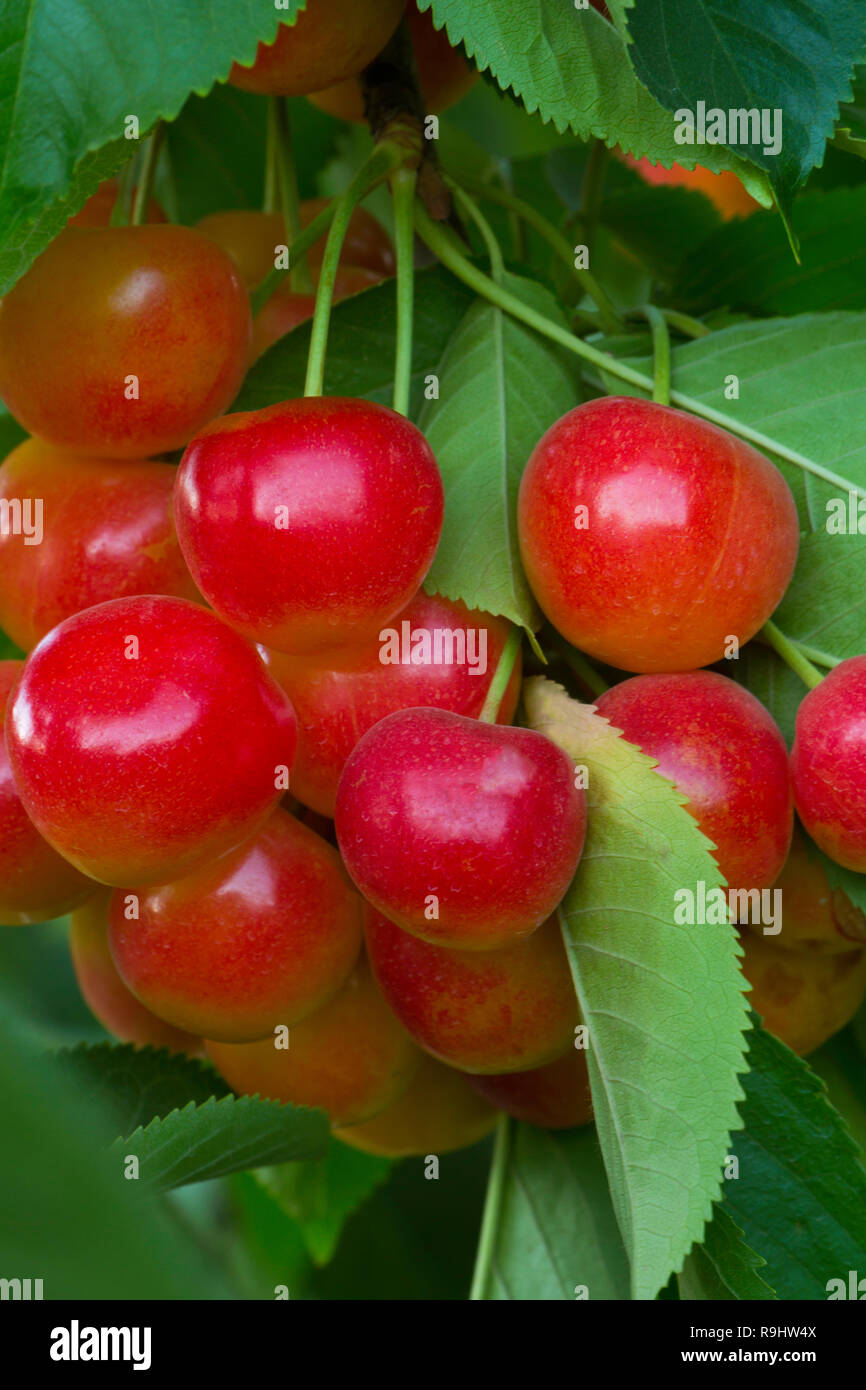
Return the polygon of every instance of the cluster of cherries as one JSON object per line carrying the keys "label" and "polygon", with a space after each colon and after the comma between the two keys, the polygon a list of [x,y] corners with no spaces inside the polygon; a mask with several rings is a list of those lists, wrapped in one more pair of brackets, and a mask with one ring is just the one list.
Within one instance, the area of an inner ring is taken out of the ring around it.
{"label": "cluster of cherries", "polygon": [[[513,726],[522,675],[507,621],[422,590],[442,532],[445,499],[435,458],[421,432],[398,413],[362,399],[305,398],[249,413],[225,414],[255,353],[298,321],[295,304],[253,332],[248,289],[268,272],[285,227],[265,214],[219,214],[195,230],[160,224],[108,227],[113,190],[100,192],[0,303],[0,395],[31,435],[0,467],[0,624],[30,656],[0,664],[0,921],[13,926],[72,913],[71,950],[82,991],[94,1013],[117,1037],[207,1055],[236,1091],[325,1108],[340,1138],[380,1153],[440,1152],[480,1138],[501,1111],[548,1127],[581,1124],[592,1115],[579,1017],[556,909],[579,867],[587,827],[581,777],[564,752],[536,731]],[[790,903],[780,944],[756,930],[742,935],[757,1009],[799,1051],[809,1051],[850,1017],[866,990],[865,921],[793,837],[794,802],[810,835],[842,866],[866,872],[866,657],[843,662],[801,704],[792,759],[769,712],[734,680],[705,669],[756,635],[786,591],[798,553],[797,510],[780,472],[750,446],[686,414],[637,398],[603,398],[578,406],[550,427],[528,460],[518,502],[522,562],[542,611],[567,644],[632,675],[598,699],[598,710],[681,789],[730,886],[750,890],[781,884]],[[332,1],[319,0],[236,80],[261,90],[292,90],[284,64]],[[355,271],[381,277],[394,268],[388,236],[368,215],[356,215],[346,253]],[[781,970],[794,979],[795,1019],[773,1012]],[[328,86],[307,51],[307,80]],[[179,467],[159,457],[184,448]],[[485,662],[452,659],[473,649]]]}

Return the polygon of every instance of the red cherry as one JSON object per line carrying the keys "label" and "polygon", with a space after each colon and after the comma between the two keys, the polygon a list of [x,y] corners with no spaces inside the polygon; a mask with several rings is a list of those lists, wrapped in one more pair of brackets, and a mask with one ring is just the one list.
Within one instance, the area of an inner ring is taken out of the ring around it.
{"label": "red cherry", "polygon": [[228,855],[180,880],[138,894],[122,889],[114,893],[109,914],[109,942],[113,959],[125,984],[150,1011],[178,1027],[222,1042],[252,1042],[272,1034],[277,1025],[293,1025],[327,1002],[343,986],[356,962],[362,941],[362,906],[331,846],[280,808],[253,838]]}
{"label": "red cherry", "polygon": [[422,941],[368,907],[364,928],[370,961],[387,1003],[417,1043],[439,1060],[466,1072],[495,1074],[533,1069],[552,1061],[572,1046],[578,1018],[574,989],[558,924],[553,917],[533,934],[506,948],[487,952],[451,950]]}
{"label": "red cherry", "polygon": [[585,797],[575,785],[573,766],[567,755],[543,735],[530,730],[492,725],[437,709],[409,709],[387,716],[365,734],[347,760],[338,788],[335,821],[338,840],[348,871],[367,899],[390,919],[426,941],[468,950],[502,947],[534,931],[556,907],[574,876],[582,850],[586,826]]}
{"label": "red cherry", "polygon": [[786,745],[778,726],[763,705],[748,691],[728,678],[707,670],[685,674],[637,676],[613,687],[596,701],[597,710],[630,741],[659,762],[658,772],[674,783],[688,799],[687,808],[716,848],[714,857],[731,888],[769,888],[782,870],[790,845],[793,826],[793,806]]}
{"label": "red cherry", "polygon": [[714,426],[682,412],[643,399],[607,397],[590,401],[566,414],[550,428],[533,451],[521,482],[518,507],[520,547],[529,581],[546,616],[571,644],[623,670],[642,672],[691,670],[721,660],[733,636],[741,645],[753,637],[780,601],[794,572],[799,538],[796,505],[780,472],[757,450]]}
{"label": "red cherry", "polygon": [[413,424],[386,407],[359,399],[309,398],[288,401],[260,411],[230,415],[204,429],[186,451],[179,470],[174,501],[180,545],[201,592],[224,619],[253,640],[282,651],[307,652],[367,642],[413,598],[431,565],[443,522],[443,488],[436,461],[422,434]]}
{"label": "red cherry", "polygon": [[405,0],[315,0],[296,17],[294,25],[280,24],[275,41],[269,45],[259,43],[253,66],[233,64],[227,81],[247,91],[270,95],[301,95],[343,80],[362,71],[385,46],[398,24],[405,6]]}
{"label": "red cherry", "polygon": [[[508,635],[509,623],[486,613],[467,609],[464,604],[421,592],[374,640],[362,648],[322,662],[304,661],[276,652],[265,653],[270,670],[292,701],[299,723],[298,753],[292,773],[292,794],[327,817],[334,814],[339,779],[348,756],[364,733],[387,715],[401,709],[422,706],[444,709],[474,718],[479,716]],[[519,696],[521,671],[518,660],[500,707],[497,722],[507,725],[513,717]]]}
{"label": "red cherry", "polygon": [[796,736],[790,758],[796,809],[808,833],[833,861],[858,872],[866,872],[866,655],[849,658],[828,673],[822,682],[804,697],[796,717]]}
{"label": "red cherry", "polygon": [[218,246],[189,228],[168,225],[91,229],[71,227],[60,233],[0,303],[0,396],[26,430],[58,446],[80,452],[116,458],[140,458],[180,447],[233,401],[248,363],[251,338],[250,302],[234,263]]}
{"label": "red cherry", "polygon": [[[169,594],[194,600],[199,597],[180,551],[174,527],[172,501],[175,467],[152,461],[115,461],[74,456],[31,438],[10,453],[0,468],[0,499],[22,508],[22,518],[29,513],[31,534],[11,527],[0,530],[0,625],[23,649],[29,649],[60,621],[97,603],[134,594]],[[36,544],[33,524],[39,517],[42,535]]]}
{"label": "red cherry", "polygon": [[522,1072],[468,1077],[469,1083],[477,1093],[513,1117],[523,1122],[550,1129],[570,1128],[590,1123],[593,1113],[585,1050],[572,1048],[562,1056],[540,1068]]}
{"label": "red cherry", "polygon": [[6,739],[19,795],[36,826],[62,855],[94,879],[117,886],[170,881],[242,842],[258,828],[283,793],[296,746],[296,721],[290,705],[254,650],[208,611],[181,599],[149,596],[110,601],[67,619],[42,640],[28,660],[10,705]]}
{"label": "red cherry", "polygon": [[[255,317],[253,330],[252,357],[254,361],[275,342],[300,324],[312,318],[315,310],[316,295],[292,290],[291,283],[287,280],[275,290]],[[380,273],[359,266],[343,266],[337,272],[334,284],[333,303],[337,303],[353,295],[380,283],[383,277]]]}
{"label": "red cherry", "polygon": [[23,668],[22,661],[0,661],[0,926],[17,926],[49,920],[61,916],[83,902],[95,889],[95,885],[64,859],[44,840],[26,814],[14,782],[2,726],[5,722],[10,695]]}
{"label": "red cherry", "polygon": [[[237,264],[246,285],[253,288],[274,268],[277,248],[287,245],[286,225],[282,213],[242,209],[233,209],[206,215],[197,225],[197,230],[221,246]],[[347,267],[364,268],[378,273],[380,279],[395,273],[395,253],[388,233],[368,210],[360,206],[353,209],[341,251],[341,260]],[[301,228],[306,228],[331,202],[327,197],[303,200],[299,208]],[[314,269],[322,263],[325,247],[325,237],[307,251],[306,261]]]}

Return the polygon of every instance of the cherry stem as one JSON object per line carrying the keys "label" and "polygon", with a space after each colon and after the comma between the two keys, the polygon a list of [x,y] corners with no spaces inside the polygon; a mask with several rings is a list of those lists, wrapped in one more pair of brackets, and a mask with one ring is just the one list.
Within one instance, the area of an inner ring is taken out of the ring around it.
{"label": "cherry stem", "polygon": [[576,267],[574,251],[566,237],[550,222],[530,204],[504,189],[486,185],[478,185],[471,188],[474,194],[507,209],[539,235],[554,251],[558,257],[569,269],[586,295],[597,305],[602,326],[607,333],[617,333],[622,331],[623,323],[608,295],[590,271]]}
{"label": "cherry stem", "polygon": [[279,190],[278,185],[276,148],[277,134],[274,99],[268,101],[267,113],[266,144],[264,170],[264,184],[262,208],[265,213],[273,213],[278,211]]}
{"label": "cherry stem", "polygon": [[[296,241],[292,242],[289,248],[289,264],[294,265],[304,257],[309,249],[326,234],[334,217],[336,204],[331,201],[300,234]],[[253,316],[255,316],[289,274],[287,270],[274,268],[254,291],[251,297]]]}
{"label": "cherry stem", "polygon": [[649,323],[652,336],[654,365],[653,388],[653,401],[665,405],[670,405],[671,393],[671,351],[669,327],[662,311],[655,306],[649,304],[641,307],[640,313]]}
{"label": "cherry stem", "polygon": [[394,212],[397,271],[397,309],[395,374],[393,404],[394,410],[405,416],[409,415],[412,370],[414,298],[414,204],[417,176],[416,169],[405,167],[397,170],[391,181],[391,188]]}
{"label": "cherry stem", "polygon": [[661,311],[668,325],[688,337],[695,339],[708,335],[712,330],[703,322],[685,313],[671,309],[663,309]]}
{"label": "cherry stem", "polygon": [[337,198],[320,272],[310,344],[304,397],[320,396],[323,392],[325,359],[334,288],[343,243],[354,209],[369,192],[407,162],[407,149],[397,141],[383,140],[373,151],[354,177],[343,194]]}
{"label": "cherry stem", "polygon": [[449,179],[445,179],[455,196],[457,203],[477,227],[484,241],[490,263],[491,278],[496,285],[502,285],[504,278],[504,259],[497,239],[489,223],[472,197]]}
{"label": "cherry stem", "polygon": [[501,703],[513,674],[516,662],[521,649],[522,639],[522,628],[512,625],[487,693],[479,718],[482,722],[496,723]]}
{"label": "cherry stem", "polygon": [[585,655],[557,634],[552,640],[551,644],[569,667],[580,682],[588,688],[594,696],[600,696],[610,688]]}
{"label": "cherry stem", "polygon": [[804,682],[810,690],[821,683],[823,675],[807,658],[796,643],[787,637],[772,621],[768,620],[758,634]]}
{"label": "cherry stem", "polygon": [[110,227],[128,226],[130,222],[135,184],[135,174],[136,160],[133,155],[127,162],[121,170],[118,178],[118,193],[112,211],[109,223]]}
{"label": "cherry stem", "polygon": [[511,1133],[510,1118],[503,1113],[497,1126],[474,1271],[469,1297],[469,1301],[484,1301],[488,1287],[498,1231],[508,1167]]}
{"label": "cherry stem", "polygon": [[134,192],[130,216],[130,224],[136,226],[146,223],[148,206],[151,199],[157,164],[164,140],[165,125],[160,120],[155,127],[145,144],[137,183]]}
{"label": "cherry stem", "polygon": [[[285,234],[290,247],[299,237],[301,232],[300,201],[296,168],[287,103],[284,97],[270,97],[269,102],[269,122],[273,124],[274,137],[273,142],[274,160],[280,208],[285,225]],[[289,261],[290,284],[293,291],[310,294],[313,289],[313,282],[306,260],[295,261],[290,252]]]}
{"label": "cherry stem", "polygon": [[809,661],[829,669],[834,668],[842,664],[844,658],[835,657],[819,649],[795,639],[789,639]]}
{"label": "cherry stem", "polygon": [[[467,259],[450,230],[430,218],[423,207],[416,203],[416,229],[421,237],[445,267],[477,293],[548,338],[589,362],[599,370],[634,385],[647,394],[652,393],[654,383],[650,378],[615,357],[596,348],[549,319],[494,282]],[[866,489],[816,463],[811,459],[697,399],[672,390],[671,403],[713,423],[779,458],[783,459],[841,489],[866,499]]]}

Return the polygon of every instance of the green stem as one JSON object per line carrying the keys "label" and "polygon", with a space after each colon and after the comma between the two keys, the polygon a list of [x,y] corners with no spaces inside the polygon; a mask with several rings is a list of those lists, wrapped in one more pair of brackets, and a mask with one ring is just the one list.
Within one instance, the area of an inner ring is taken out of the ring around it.
{"label": "green stem", "polygon": [[263,212],[272,213],[279,211],[279,191],[277,167],[277,150],[278,134],[277,107],[275,99],[269,99],[267,106],[266,144],[265,159],[263,203]]}
{"label": "green stem", "polygon": [[[536,311],[505,289],[496,285],[465,257],[449,230],[432,220],[422,207],[416,204],[416,227],[421,237],[446,268],[476,292],[537,331],[605,372],[631,384],[650,395],[654,383],[650,378],[609,354],[600,351]],[[856,487],[848,480],[823,467],[807,457],[695,398],[672,390],[671,403],[705,419],[841,489],[866,498],[866,489]]]}
{"label": "green stem", "polygon": [[457,203],[476,225],[484,241],[490,263],[491,277],[495,284],[502,285],[504,277],[504,261],[501,249],[492,228],[471,196],[451,181],[445,180],[454,193]]}
{"label": "green stem", "polygon": [[[274,133],[273,149],[280,210],[284,219],[286,239],[290,247],[298,240],[301,232],[300,202],[297,175],[287,103],[283,97],[271,97],[269,116],[272,122]],[[305,258],[296,263],[290,252],[290,281],[292,290],[301,293],[312,293],[313,281]]]}
{"label": "green stem", "polygon": [[397,309],[395,375],[393,404],[394,410],[405,416],[409,415],[412,364],[414,299],[414,204],[417,175],[416,169],[400,168],[394,175],[391,182],[394,213],[397,274]]}
{"label": "green stem", "polygon": [[671,391],[671,350],[669,329],[664,314],[654,305],[646,305],[641,308],[640,312],[650,325],[652,337],[654,366],[653,387],[653,401],[665,405],[670,405]]}
{"label": "green stem", "polygon": [[135,184],[135,173],[137,162],[134,154],[121,169],[118,179],[118,192],[110,218],[110,227],[129,226],[131,217]]}
{"label": "green stem", "polygon": [[811,690],[821,683],[823,676],[801,651],[796,643],[788,638],[773,622],[768,620],[758,635],[765,640]]}
{"label": "green stem", "polygon": [[830,669],[834,668],[842,664],[843,658],[835,657],[799,640],[789,639],[793,641],[795,645],[808,660],[820,666]]}
{"label": "green stem", "polygon": [[508,1116],[503,1114],[496,1129],[493,1154],[486,1195],[472,1284],[469,1296],[470,1301],[483,1301],[486,1296],[491,1270],[504,1191],[510,1145],[510,1122]]}
{"label": "green stem", "polygon": [[472,187],[475,194],[509,210],[535,231],[554,251],[575,277],[583,290],[597,304],[604,331],[614,333],[622,331],[623,324],[611,300],[591,272],[575,266],[574,251],[567,238],[530,204],[506,190],[486,185]]}
{"label": "green stem", "polygon": [[[334,218],[336,204],[331,201],[301,233],[295,242],[289,246],[289,265],[296,265],[313,245],[327,232]],[[251,297],[253,317],[257,314],[274,292],[285,280],[290,271],[274,268],[254,291]]]}
{"label": "green stem", "polygon": [[504,646],[479,717],[480,721],[492,723],[496,722],[502,700],[513,674],[522,645],[522,628],[512,625]]}
{"label": "green stem", "polygon": [[710,334],[711,330],[705,323],[683,312],[671,309],[663,309],[662,312],[666,321],[670,326],[686,336],[696,339]]}
{"label": "green stem", "polygon": [[373,187],[384,181],[407,161],[407,149],[398,143],[385,140],[376,146],[336,203],[320,273],[311,336],[304,395],[308,397],[321,395],[323,390],[325,357],[334,286],[344,239],[354,209]]}
{"label": "green stem", "polygon": [[164,124],[160,120],[155,127],[145,145],[138,178],[131,209],[130,225],[141,225],[146,222],[148,205],[151,199],[157,164],[164,140]]}
{"label": "green stem", "polygon": [[605,693],[610,688],[600,674],[595,669],[583,653],[573,647],[567,641],[557,637],[552,644],[575,675],[596,697]]}

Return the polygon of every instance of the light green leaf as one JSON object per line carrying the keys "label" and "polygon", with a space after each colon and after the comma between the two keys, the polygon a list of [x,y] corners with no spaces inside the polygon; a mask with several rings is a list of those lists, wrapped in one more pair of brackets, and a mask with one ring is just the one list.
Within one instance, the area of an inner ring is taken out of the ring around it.
{"label": "light green leaf", "polygon": [[389,1159],[367,1154],[331,1138],[324,1158],[314,1162],[295,1163],[259,1169],[253,1174],[287,1215],[297,1223],[311,1257],[319,1265],[325,1265],[333,1255],[346,1219],[379,1187],[387,1181],[393,1165]]}

